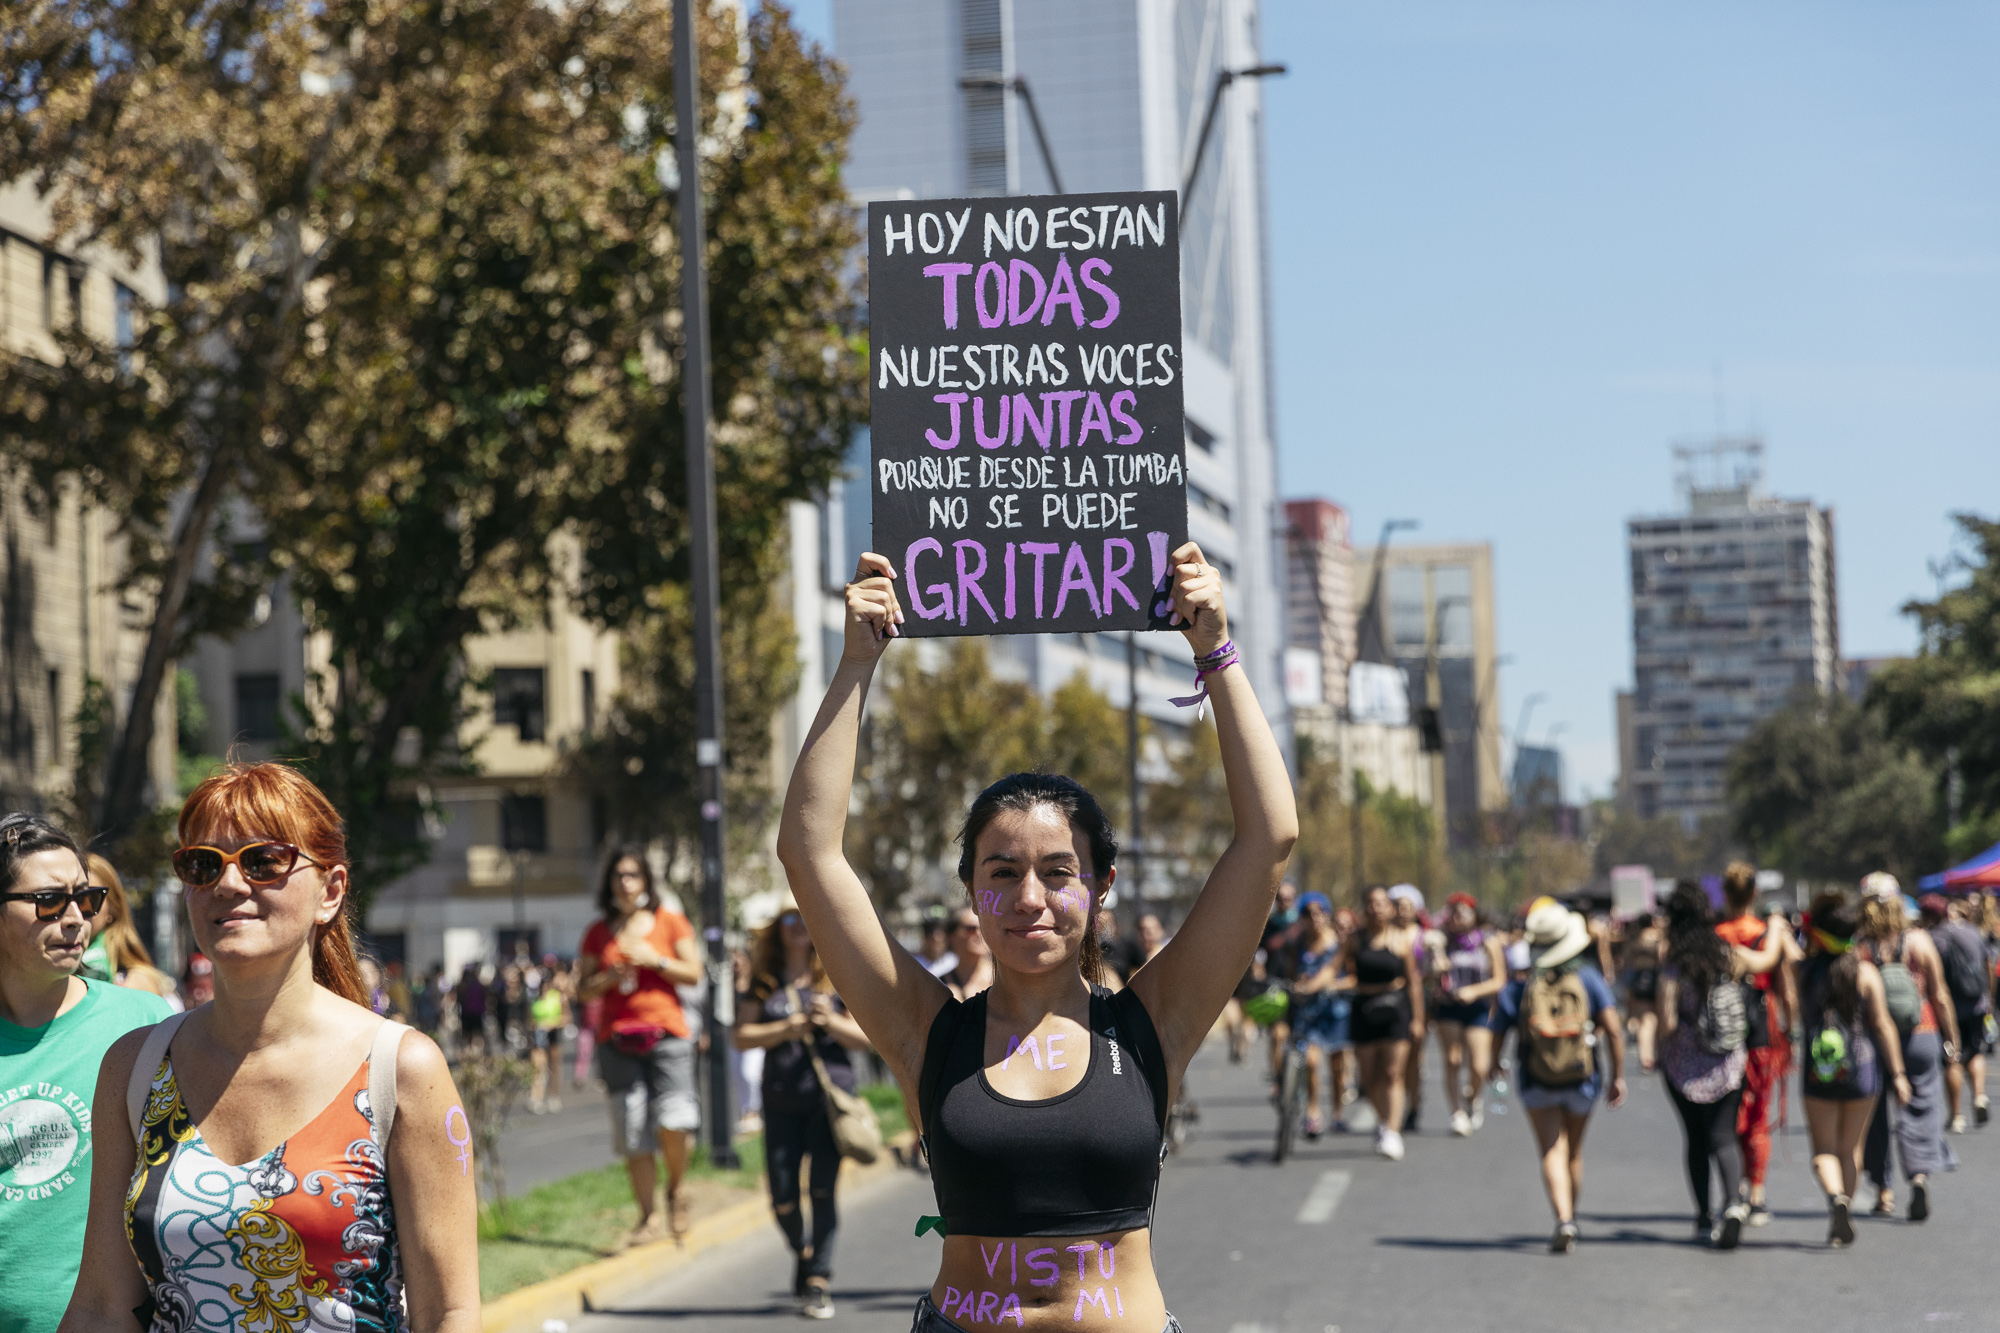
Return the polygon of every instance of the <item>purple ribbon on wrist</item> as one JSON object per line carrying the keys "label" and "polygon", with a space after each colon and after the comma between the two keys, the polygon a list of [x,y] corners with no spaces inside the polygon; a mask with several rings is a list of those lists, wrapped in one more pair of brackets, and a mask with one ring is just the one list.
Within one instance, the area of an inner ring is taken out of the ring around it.
{"label": "purple ribbon on wrist", "polygon": [[1169,702],[1178,707],[1197,706],[1197,721],[1202,720],[1205,715],[1205,705],[1209,695],[1206,679],[1237,663],[1239,654],[1232,640],[1225,640],[1224,644],[1212,653],[1195,659],[1197,692],[1188,696],[1170,698]]}

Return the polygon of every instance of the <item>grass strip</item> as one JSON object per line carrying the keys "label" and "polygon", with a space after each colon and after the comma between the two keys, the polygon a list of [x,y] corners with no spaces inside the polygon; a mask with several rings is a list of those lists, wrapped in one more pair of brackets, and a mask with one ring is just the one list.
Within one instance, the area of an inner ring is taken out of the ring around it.
{"label": "grass strip", "polygon": [[[618,1240],[637,1223],[638,1215],[625,1165],[618,1163],[538,1186],[480,1210],[478,1232],[482,1300],[490,1300],[615,1254]],[[763,1188],[763,1140],[757,1135],[736,1144],[741,1167],[720,1171],[709,1163],[705,1146],[696,1149],[689,1167],[688,1182],[708,1184],[707,1195],[719,1190],[746,1196]]]}
{"label": "grass strip", "polygon": [[[638,1213],[624,1164],[614,1164],[538,1186],[500,1202],[481,1207],[478,1228],[482,1300],[491,1300],[612,1255],[620,1238],[637,1223]],[[701,1201],[729,1191],[745,1196],[764,1189],[764,1142],[760,1134],[738,1141],[739,1168],[719,1171],[709,1161],[706,1145],[695,1147],[687,1176]],[[900,1093],[893,1083],[877,1083],[859,1090],[874,1110],[886,1139],[907,1130],[909,1124]],[[697,1218],[709,1210],[698,1205]]]}

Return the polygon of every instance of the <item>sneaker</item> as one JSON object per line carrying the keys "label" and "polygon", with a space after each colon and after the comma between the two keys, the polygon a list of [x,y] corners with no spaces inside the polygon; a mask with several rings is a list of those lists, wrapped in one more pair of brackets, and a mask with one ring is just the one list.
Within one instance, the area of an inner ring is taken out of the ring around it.
{"label": "sneaker", "polygon": [[802,1317],[824,1320],[834,1318],[835,1308],[830,1298],[829,1289],[822,1281],[809,1286],[807,1293],[799,1304],[799,1312]]}
{"label": "sneaker", "polygon": [[1419,1133],[1420,1109],[1412,1106],[1406,1113],[1402,1127],[1402,1133]]}
{"label": "sneaker", "polygon": [[1560,1223],[1553,1234],[1550,1244],[1550,1253],[1568,1254],[1574,1251],[1580,1237],[1578,1225],[1572,1221]]}
{"label": "sneaker", "polygon": [[1872,1215],[1882,1217],[1893,1217],[1896,1212],[1895,1200],[1892,1192],[1884,1190],[1871,1210]]}
{"label": "sneaker", "polygon": [[1751,1203],[1746,1221],[1748,1226],[1761,1227],[1769,1225],[1773,1218],[1772,1212],[1766,1203]]}
{"label": "sneaker", "polygon": [[628,1231],[620,1240],[617,1248],[621,1251],[652,1243],[664,1239],[667,1235],[663,1216],[657,1211],[651,1216],[642,1220]]}
{"label": "sneaker", "polygon": [[1828,1244],[1830,1248],[1840,1248],[1852,1244],[1856,1235],[1851,1221],[1849,1197],[1844,1195],[1835,1195],[1830,1197]]}
{"label": "sneaker", "polygon": [[1476,1102],[1469,1118],[1472,1131],[1477,1132],[1483,1127],[1485,1117],[1483,1105]]}
{"label": "sneaker", "polygon": [[1989,1123],[1990,1113],[1989,1099],[1985,1094],[1974,1099],[1974,1120],[1976,1125],[1983,1127]]}
{"label": "sneaker", "polygon": [[1910,1223],[1920,1223],[1926,1220],[1929,1215],[1927,1182],[1913,1182],[1907,1216]]}
{"label": "sneaker", "polygon": [[1473,1123],[1470,1116],[1465,1112],[1461,1110],[1452,1113],[1450,1124],[1451,1133],[1455,1136],[1462,1137],[1470,1136],[1473,1131]]}
{"label": "sneaker", "polygon": [[1375,1150],[1377,1154],[1391,1161],[1402,1161],[1406,1152],[1402,1134],[1394,1131],[1384,1131],[1378,1139]]}
{"label": "sneaker", "polygon": [[1324,1132],[1324,1123],[1317,1112],[1306,1114],[1303,1123],[1303,1132],[1308,1141],[1317,1141]]}
{"label": "sneaker", "polygon": [[1950,1131],[1955,1134],[1962,1134],[1966,1131],[1967,1123],[1964,1114],[1958,1114],[1953,1117],[1950,1124]]}
{"label": "sneaker", "polygon": [[1712,1237],[1714,1247],[1721,1250],[1733,1250],[1739,1245],[1743,1226],[1749,1214],[1749,1205],[1739,1202],[1724,1210],[1721,1224]]}
{"label": "sneaker", "polygon": [[1694,1232],[1698,1239],[1711,1237],[1715,1229],[1714,1219],[1711,1214],[1705,1212],[1698,1215],[1694,1223]]}

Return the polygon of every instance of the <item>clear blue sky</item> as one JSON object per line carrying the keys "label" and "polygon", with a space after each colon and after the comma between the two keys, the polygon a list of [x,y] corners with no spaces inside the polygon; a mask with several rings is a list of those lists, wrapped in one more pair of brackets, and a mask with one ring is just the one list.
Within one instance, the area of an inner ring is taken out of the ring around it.
{"label": "clear blue sky", "polygon": [[[1715,430],[1719,369],[1722,425],[1764,435],[1769,489],[1834,507],[1843,655],[1906,653],[1915,639],[1900,603],[1936,587],[1925,563],[1950,551],[1952,509],[2000,510],[2000,7],[1990,3],[1687,3],[1267,0],[1264,49],[1293,72],[1265,85],[1282,483],[1287,495],[1321,495],[1349,507],[1362,542],[1389,516],[1421,519],[1411,541],[1492,540],[1495,552],[1504,723],[1529,693],[1544,692],[1532,739],[1560,721],[1571,794],[1606,791],[1617,767],[1611,692],[1631,679],[1623,519],[1675,506],[1670,442]],[[797,8],[806,30],[830,37],[830,3]]]}

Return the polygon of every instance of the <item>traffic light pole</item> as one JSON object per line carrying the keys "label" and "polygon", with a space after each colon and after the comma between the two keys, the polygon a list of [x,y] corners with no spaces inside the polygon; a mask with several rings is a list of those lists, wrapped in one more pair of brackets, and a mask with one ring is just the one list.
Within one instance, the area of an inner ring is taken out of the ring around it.
{"label": "traffic light pole", "polygon": [[710,1163],[722,1169],[734,1167],[730,1026],[733,1018],[733,981],[725,946],[722,706],[719,630],[719,583],[713,460],[710,437],[710,377],[704,255],[705,237],[698,154],[700,115],[694,11],[700,0],[678,0],[674,5],[675,92],[683,349],[682,383],[694,632],[696,740],[700,826],[703,928],[707,980],[703,1027],[708,1039],[708,1133]]}

